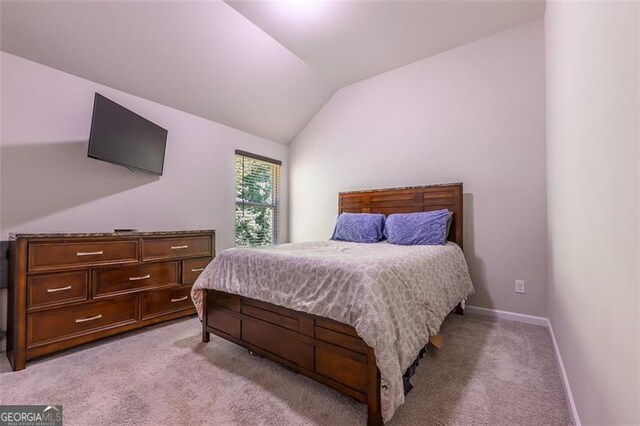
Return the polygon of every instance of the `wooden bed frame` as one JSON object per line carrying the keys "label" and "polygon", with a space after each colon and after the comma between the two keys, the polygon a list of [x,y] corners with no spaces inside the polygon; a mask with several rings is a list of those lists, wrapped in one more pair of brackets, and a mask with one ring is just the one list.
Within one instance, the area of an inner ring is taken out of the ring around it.
{"label": "wooden bed frame", "polygon": [[[333,388],[368,405],[368,426],[382,425],[382,418],[380,400],[380,375],[372,348],[368,347],[352,327],[329,319],[232,294],[206,289],[203,298],[203,318],[202,341],[208,342],[212,333],[246,348],[253,353],[269,358],[295,371]],[[449,238],[463,248],[463,195],[461,183],[376,190],[345,192],[339,194],[339,212],[381,213],[386,214],[429,211],[447,208],[454,213]],[[455,313],[463,314],[459,304]]]}

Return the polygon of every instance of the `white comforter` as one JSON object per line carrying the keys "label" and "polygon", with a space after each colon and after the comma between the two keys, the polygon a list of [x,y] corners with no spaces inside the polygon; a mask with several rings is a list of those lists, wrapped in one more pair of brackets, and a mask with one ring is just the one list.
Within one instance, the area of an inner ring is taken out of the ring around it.
{"label": "white comforter", "polygon": [[202,314],[202,288],[213,289],[240,295],[296,310],[329,318],[353,326],[361,338],[374,350],[382,381],[381,398],[383,418],[387,422],[404,400],[402,375],[429,340],[429,336],[437,334],[446,315],[460,302],[474,292],[463,253],[455,243],[449,243],[445,246],[401,246],[384,243],[366,244],[331,241],[279,245],[265,248],[234,248],[223,251],[206,268],[193,286],[192,297],[201,318]]}

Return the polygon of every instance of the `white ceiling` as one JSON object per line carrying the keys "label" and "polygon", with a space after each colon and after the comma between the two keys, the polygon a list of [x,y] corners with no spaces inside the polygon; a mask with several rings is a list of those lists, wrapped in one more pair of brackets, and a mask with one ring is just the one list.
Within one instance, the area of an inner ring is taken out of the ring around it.
{"label": "white ceiling", "polygon": [[229,2],[213,1],[2,1],[0,44],[2,50],[135,95],[285,144],[290,142],[338,88],[543,16],[544,1],[505,0],[501,1],[351,2],[326,2],[314,0]]}
{"label": "white ceiling", "polygon": [[530,1],[511,0],[493,1],[363,1],[327,2],[296,0],[270,2],[266,1],[224,0],[230,5],[318,71],[334,84],[341,87],[513,27],[543,16],[545,5],[544,0]]}
{"label": "white ceiling", "polygon": [[2,50],[123,91],[282,143],[289,143],[294,137],[333,94],[336,89],[308,65],[223,2],[114,2],[2,1],[1,42]]}

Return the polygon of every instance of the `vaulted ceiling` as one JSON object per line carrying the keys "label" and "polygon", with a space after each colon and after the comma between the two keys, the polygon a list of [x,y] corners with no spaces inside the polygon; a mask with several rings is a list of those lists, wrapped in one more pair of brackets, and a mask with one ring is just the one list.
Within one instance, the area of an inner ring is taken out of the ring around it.
{"label": "vaulted ceiling", "polygon": [[321,77],[319,73],[226,4],[221,2],[118,2],[2,1],[1,44],[2,50],[105,85],[282,143],[288,143],[335,92],[336,87]]}
{"label": "vaulted ceiling", "polygon": [[541,1],[455,1],[361,1],[327,2],[309,1],[277,2],[234,0],[226,0],[226,2],[319,72],[332,83],[341,87],[496,33],[543,16],[545,3]]}
{"label": "vaulted ceiling", "polygon": [[42,1],[8,1],[2,0],[0,49],[27,59],[284,144],[289,143],[338,88],[543,16],[544,1],[529,1],[329,2],[297,0],[280,2],[256,1],[162,2]]}

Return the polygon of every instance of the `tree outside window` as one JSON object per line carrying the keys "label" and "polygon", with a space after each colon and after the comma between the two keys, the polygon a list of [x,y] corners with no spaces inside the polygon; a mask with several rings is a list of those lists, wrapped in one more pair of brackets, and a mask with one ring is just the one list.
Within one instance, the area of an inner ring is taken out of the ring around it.
{"label": "tree outside window", "polygon": [[281,162],[241,151],[236,151],[235,161],[236,171],[236,217],[235,226],[236,246],[264,246],[278,243],[279,191]]}

